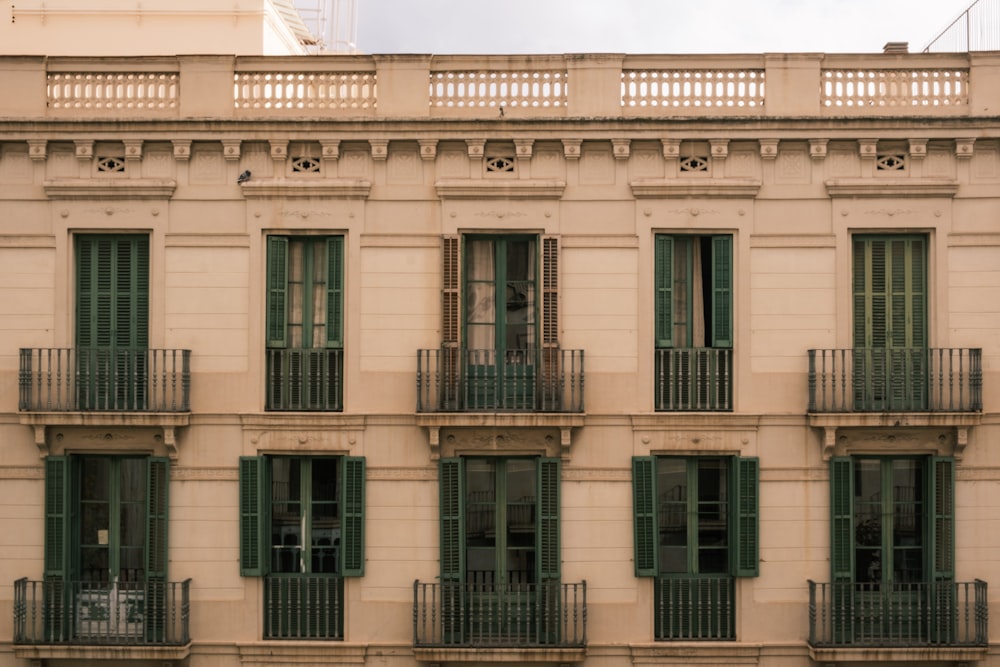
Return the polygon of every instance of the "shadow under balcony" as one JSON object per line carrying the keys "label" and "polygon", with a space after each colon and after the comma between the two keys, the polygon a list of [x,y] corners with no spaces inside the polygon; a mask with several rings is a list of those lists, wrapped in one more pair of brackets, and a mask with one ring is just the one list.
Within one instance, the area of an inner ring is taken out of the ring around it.
{"label": "shadow under balcony", "polygon": [[855,348],[851,349],[809,349],[808,408],[810,425],[827,430],[827,449],[838,427],[949,427],[963,432],[981,422],[982,402],[982,351],[978,348]]}
{"label": "shadow under balcony", "polygon": [[190,350],[113,347],[102,348],[85,347],[81,348],[21,348],[19,354],[19,406],[21,423],[34,427],[36,445],[47,454],[45,428],[49,426],[99,426],[159,427],[163,429],[165,442],[172,456],[177,455],[173,429],[188,425],[190,413]]}
{"label": "shadow under balcony", "polygon": [[819,583],[809,580],[809,645],[811,657],[818,662],[863,661],[973,661],[985,658],[988,644],[988,616],[987,583],[981,580],[969,582],[940,581],[907,583]]}
{"label": "shadow under balcony", "polygon": [[151,581],[107,584],[94,582],[51,580],[40,581],[23,578],[14,582],[14,653],[17,658],[32,660],[63,659],[119,660],[123,659],[168,661],[185,659],[190,651],[190,579],[180,582]]}
{"label": "shadow under balcony", "polygon": [[458,582],[430,583],[415,581],[413,614],[414,652],[417,660],[429,662],[476,661],[512,662],[580,662],[586,657],[586,623],[587,615],[586,582],[573,583],[551,582],[531,584],[475,584]]}

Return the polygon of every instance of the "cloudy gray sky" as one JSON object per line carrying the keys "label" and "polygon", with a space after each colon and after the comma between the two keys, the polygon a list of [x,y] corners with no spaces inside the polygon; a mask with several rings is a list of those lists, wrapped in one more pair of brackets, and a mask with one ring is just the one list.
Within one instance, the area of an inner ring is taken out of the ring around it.
{"label": "cloudy gray sky", "polygon": [[887,41],[909,41],[911,53],[920,51],[966,9],[974,0],[358,0],[358,47],[362,53],[483,54],[616,52],[623,53],[651,53],[880,52]]}

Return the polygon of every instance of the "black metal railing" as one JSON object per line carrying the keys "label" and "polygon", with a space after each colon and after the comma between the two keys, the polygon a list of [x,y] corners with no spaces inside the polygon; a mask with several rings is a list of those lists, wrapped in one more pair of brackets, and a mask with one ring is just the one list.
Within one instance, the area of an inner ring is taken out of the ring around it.
{"label": "black metal railing", "polygon": [[275,348],[266,350],[266,386],[267,390],[266,409],[273,411],[341,411],[343,407],[343,350],[338,348],[317,348],[313,349],[291,348]]}
{"label": "black metal railing", "polygon": [[986,646],[988,641],[988,617],[987,584],[981,580],[969,582],[936,581],[932,582],[879,584],[865,583],[819,583],[809,580],[809,643],[814,646],[873,647],[961,647]]}
{"label": "black metal railing", "polygon": [[554,348],[507,350],[500,354],[495,350],[449,348],[417,350],[417,412],[507,411],[580,413],[584,411],[584,351]]}
{"label": "black metal railing", "polygon": [[19,410],[24,411],[52,411],[189,412],[190,374],[190,350],[134,348],[86,348],[21,348],[20,353],[19,380]]}
{"label": "black metal railing", "polygon": [[586,582],[574,583],[501,584],[427,583],[415,581],[413,617],[414,631],[414,645],[420,647],[573,648],[586,646]]}
{"label": "black metal railing", "polygon": [[977,348],[857,348],[809,350],[809,411],[815,413],[838,412],[977,412],[982,410],[982,350]]}
{"label": "black metal railing", "polygon": [[724,348],[663,348],[655,350],[655,410],[660,411],[732,411],[733,350]]}
{"label": "black metal railing", "polygon": [[297,639],[342,640],[344,616],[343,597],[343,577],[335,574],[272,574],[264,578],[264,639]]}
{"label": "black metal railing", "polygon": [[729,575],[670,575],[655,579],[654,603],[655,607],[655,639],[659,641],[735,640],[735,579]]}
{"label": "black metal railing", "polygon": [[189,643],[190,579],[181,582],[143,581],[111,584],[92,582],[52,580],[39,581],[22,578],[14,583],[14,627],[13,640],[15,644],[72,644],[87,645],[177,646]]}

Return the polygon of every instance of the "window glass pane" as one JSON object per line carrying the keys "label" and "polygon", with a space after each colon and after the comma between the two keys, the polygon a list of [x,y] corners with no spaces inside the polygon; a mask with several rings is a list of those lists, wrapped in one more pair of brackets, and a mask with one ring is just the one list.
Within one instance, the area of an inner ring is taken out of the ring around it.
{"label": "window glass pane", "polygon": [[338,563],[337,553],[340,543],[340,524],[338,506],[339,497],[338,480],[338,458],[318,458],[311,460],[312,468],[311,537],[311,571],[317,573],[332,573],[337,571]]}
{"label": "window glass pane", "polygon": [[319,347],[326,339],[325,333],[326,317],[327,279],[326,252],[326,239],[322,237],[308,239],[309,251],[313,258],[310,263],[311,273],[308,285],[311,299],[309,314],[310,322],[304,322],[304,326],[312,328],[310,343],[311,347]]}
{"label": "window glass pane", "polygon": [[534,460],[517,459],[506,461],[506,506],[507,568],[508,584],[532,583],[536,582],[535,563],[535,535],[536,523],[537,483],[536,464]]}
{"label": "window glass pane", "polygon": [[80,477],[80,575],[83,580],[89,582],[107,582],[109,578],[110,505],[111,481],[111,459],[103,457],[84,457],[79,460]]}
{"label": "window glass pane", "polygon": [[892,496],[893,536],[893,578],[897,583],[923,582],[923,490],[924,486],[922,461],[913,460],[893,460],[892,465],[892,476],[893,492]]}
{"label": "window glass pane", "polygon": [[287,318],[288,346],[295,348],[301,348],[303,344],[303,323],[302,319],[305,287],[304,282],[305,248],[300,240],[290,240],[288,246],[288,266],[287,270],[288,280],[287,290],[288,308]]}
{"label": "window glass pane", "polygon": [[702,573],[722,573],[728,571],[728,462],[721,459],[697,459],[698,472],[698,571]]}
{"label": "window glass pane", "polygon": [[301,460],[284,457],[277,457],[271,460],[271,520],[272,572],[298,572],[302,570],[301,555],[302,547],[301,466]]}
{"label": "window glass pane", "polygon": [[680,573],[688,571],[688,480],[686,459],[665,457],[657,459],[657,478],[656,482],[659,526],[659,568],[661,573]]}
{"label": "window glass pane", "polygon": [[858,459],[855,465],[855,564],[857,581],[874,583],[882,580],[882,540],[883,536],[881,462],[876,459]]}
{"label": "window glass pane", "polygon": [[494,461],[482,459],[469,459],[466,464],[466,533],[467,549],[466,554],[467,582],[476,584],[493,585],[496,566],[496,555],[495,551],[497,543],[496,524],[496,466]]}

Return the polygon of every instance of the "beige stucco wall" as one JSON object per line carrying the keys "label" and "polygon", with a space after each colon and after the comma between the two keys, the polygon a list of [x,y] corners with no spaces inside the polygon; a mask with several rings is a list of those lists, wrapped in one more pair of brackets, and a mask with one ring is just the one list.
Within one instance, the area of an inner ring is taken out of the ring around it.
{"label": "beige stucco wall", "polygon": [[[439,452],[415,413],[416,350],[440,345],[441,235],[479,231],[522,231],[559,237],[560,344],[586,353],[586,411],[566,446],[550,445],[563,459],[561,532],[563,581],[588,581],[588,667],[622,667],[640,662],[809,666],[807,580],[829,581],[829,493],[824,430],[808,425],[808,349],[851,346],[850,237],[857,232],[918,232],[929,237],[929,325],[931,346],[983,348],[983,411],[973,427],[876,427],[831,446],[883,451],[957,453],[957,579],[1000,582],[1000,454],[993,445],[1000,433],[1000,136],[995,119],[946,109],[890,117],[822,115],[810,87],[819,75],[818,56],[768,57],[768,119],[712,112],[682,118],[630,110],[602,119],[562,108],[560,119],[521,108],[513,121],[467,108],[455,117],[388,115],[413,101],[393,98],[384,81],[426,77],[428,60],[380,60],[379,85],[388,98],[376,111],[343,112],[249,111],[233,121],[231,58],[208,61],[218,99],[182,100],[179,109],[214,109],[217,114],[154,113],[135,125],[103,112],[56,112],[34,97],[0,102],[0,667],[25,665],[11,646],[13,581],[42,576],[43,454],[98,449],[102,432],[136,448],[168,453],[153,432],[126,426],[49,426],[42,444],[17,408],[18,348],[73,345],[73,234],[133,230],[151,235],[151,346],[193,350],[190,424],[178,428],[170,491],[170,580],[192,579],[191,667],[269,662],[332,665],[348,658],[371,665],[412,665],[412,583],[438,577],[438,454],[492,446],[498,434],[536,454],[546,449],[542,435],[561,436],[556,427],[446,428]],[[261,642],[261,581],[239,576],[237,457],[278,451],[361,455],[367,459],[366,576],[346,581],[346,641],[341,643]],[[651,580],[635,577],[633,568],[631,456],[671,452],[760,456],[760,577],[737,580],[736,642],[654,646]],[[263,412],[264,237],[274,231],[329,231],[346,235],[345,410],[340,414],[301,415]],[[720,414],[653,413],[653,237],[658,232],[734,235],[735,410]],[[684,175],[663,145],[672,136],[701,148],[725,138],[726,156],[711,158],[709,172]],[[518,157],[514,175],[491,175],[469,148],[479,142],[505,147],[513,140],[532,140],[529,157]],[[124,141],[141,142],[114,191],[75,141],[115,153]],[[318,151],[335,140],[336,152],[315,176],[297,175],[276,148],[298,141]],[[860,146],[897,141],[909,162],[905,174],[881,174]],[[622,58],[573,62],[586,70],[586,90],[599,97]],[[25,96],[38,93],[38,62],[0,58],[0,72],[14,72]],[[583,98],[583,110],[618,108],[606,99]],[[182,74],[181,94],[209,87],[203,77],[189,87]],[[911,152],[910,140],[926,142],[926,157]],[[977,79],[996,77],[995,57]],[[246,187],[235,184],[244,169],[254,172]],[[1000,664],[991,645],[981,664]],[[974,101],[1000,93],[975,90]]]}

